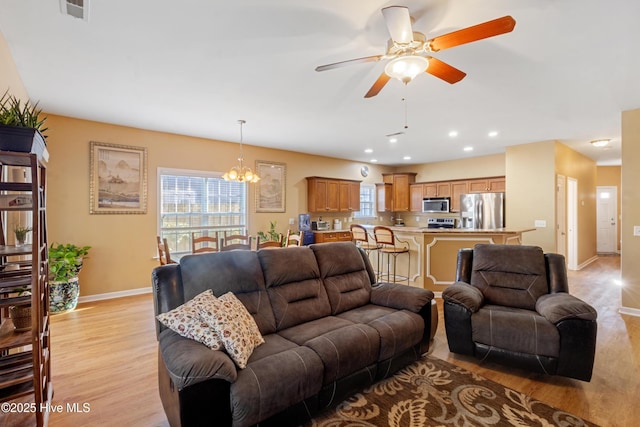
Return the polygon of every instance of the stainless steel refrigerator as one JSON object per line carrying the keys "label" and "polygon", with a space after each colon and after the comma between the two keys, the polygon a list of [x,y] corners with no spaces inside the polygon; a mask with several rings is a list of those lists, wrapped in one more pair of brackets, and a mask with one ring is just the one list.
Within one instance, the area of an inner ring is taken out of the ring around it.
{"label": "stainless steel refrigerator", "polygon": [[461,195],[460,212],[460,227],[468,229],[495,229],[504,227],[504,192],[498,192],[496,193],[481,193],[465,194]]}

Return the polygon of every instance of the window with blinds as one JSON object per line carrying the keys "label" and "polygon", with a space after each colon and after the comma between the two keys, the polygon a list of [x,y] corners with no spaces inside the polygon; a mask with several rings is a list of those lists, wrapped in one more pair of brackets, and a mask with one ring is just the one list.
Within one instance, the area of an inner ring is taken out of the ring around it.
{"label": "window with blinds", "polygon": [[158,172],[159,198],[159,233],[162,239],[166,237],[173,254],[179,255],[191,253],[192,248],[191,239],[194,232],[198,235],[212,235],[218,231],[221,238],[225,231],[231,234],[246,234],[247,226],[247,183],[224,181],[221,173],[180,170],[160,168]]}
{"label": "window with blinds", "polygon": [[354,213],[354,217],[359,218],[372,218],[376,217],[375,205],[375,200],[376,190],[374,184],[364,184],[364,183],[360,185],[360,211]]}

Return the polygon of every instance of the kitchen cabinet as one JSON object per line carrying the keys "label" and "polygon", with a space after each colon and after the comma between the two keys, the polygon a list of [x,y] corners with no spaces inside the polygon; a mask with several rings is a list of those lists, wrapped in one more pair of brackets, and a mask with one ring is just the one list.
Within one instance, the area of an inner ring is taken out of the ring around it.
{"label": "kitchen cabinet", "polygon": [[393,212],[393,204],[392,206],[393,197],[392,192],[393,188],[393,184],[389,183],[376,183],[376,210],[379,212]]}
{"label": "kitchen cabinet", "polygon": [[422,199],[429,196],[424,195],[426,185],[420,184],[410,184],[410,212],[422,212]]}
{"label": "kitchen cabinet", "polygon": [[314,231],[314,235],[315,243],[321,243],[334,242],[347,241],[347,242],[352,240],[352,236],[350,231]]}
{"label": "kitchen cabinet", "polygon": [[442,182],[416,183],[410,185],[410,212],[422,212],[422,198],[451,197],[451,182],[447,181]]}
{"label": "kitchen cabinet", "polygon": [[500,192],[505,191],[506,182],[504,177],[493,177],[491,178],[484,178],[480,179],[468,180],[468,193],[489,192]]}
{"label": "kitchen cabinet", "polygon": [[[410,184],[415,182],[416,173],[409,172],[407,173],[395,173],[383,174],[383,182],[386,184],[391,184],[391,187],[378,187],[385,190],[380,191],[391,191],[391,200],[389,208],[383,211],[400,212],[408,212],[410,209]],[[387,195],[383,194],[386,200]],[[378,204],[379,208],[381,205],[379,202]]]}
{"label": "kitchen cabinet", "polygon": [[307,195],[308,212],[349,212],[359,210],[360,181],[342,180],[330,178],[318,177],[307,177],[308,190]]}
{"label": "kitchen cabinet", "polygon": [[450,211],[455,212],[460,212],[460,196],[469,192],[468,189],[467,181],[452,181],[451,184],[451,194],[450,207]]}

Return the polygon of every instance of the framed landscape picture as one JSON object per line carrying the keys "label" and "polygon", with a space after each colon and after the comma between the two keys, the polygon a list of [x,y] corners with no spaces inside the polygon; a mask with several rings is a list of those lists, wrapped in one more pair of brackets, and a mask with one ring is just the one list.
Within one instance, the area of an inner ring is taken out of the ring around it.
{"label": "framed landscape picture", "polygon": [[147,148],[121,145],[90,141],[90,214],[146,214],[147,210]]}
{"label": "framed landscape picture", "polygon": [[256,184],[256,212],[285,212],[286,164],[273,162],[263,161],[258,160],[256,163],[256,172],[261,179]]}

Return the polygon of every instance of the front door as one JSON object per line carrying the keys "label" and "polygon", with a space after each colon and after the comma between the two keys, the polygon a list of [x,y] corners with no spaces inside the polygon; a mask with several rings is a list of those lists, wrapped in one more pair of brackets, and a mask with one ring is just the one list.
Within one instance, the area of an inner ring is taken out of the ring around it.
{"label": "front door", "polygon": [[597,186],[597,209],[596,213],[597,219],[597,253],[617,253],[617,187],[613,186]]}

